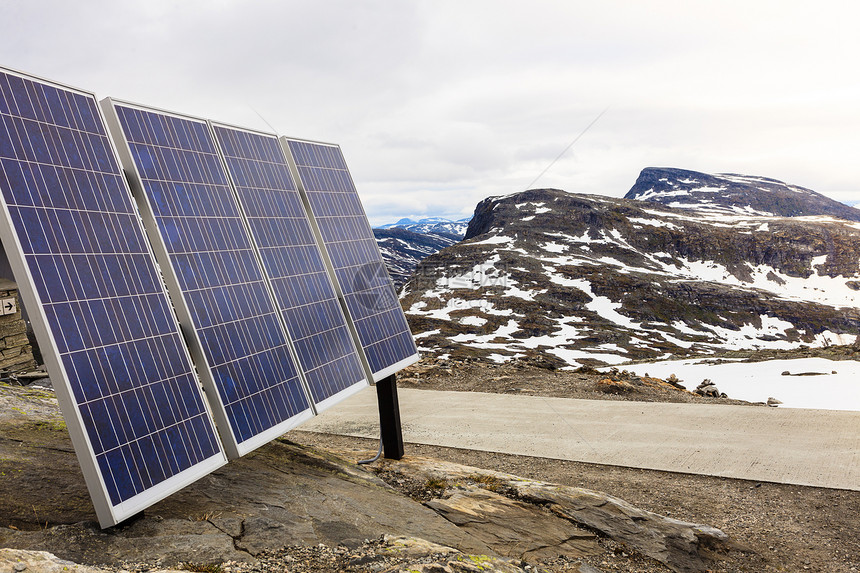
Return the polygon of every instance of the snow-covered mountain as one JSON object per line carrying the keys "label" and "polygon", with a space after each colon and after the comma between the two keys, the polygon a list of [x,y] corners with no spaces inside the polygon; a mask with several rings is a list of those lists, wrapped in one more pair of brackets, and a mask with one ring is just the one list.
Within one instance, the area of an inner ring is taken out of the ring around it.
{"label": "snow-covered mountain", "polygon": [[399,228],[391,228],[389,229],[373,229],[373,232],[390,276],[396,287],[400,288],[409,278],[417,264],[425,258],[457,242],[458,239],[451,236],[432,233],[418,233]]}
{"label": "snow-covered mountain", "polygon": [[[526,357],[564,367],[599,361],[611,365],[627,360],[716,353],[724,349],[780,348],[853,343],[860,331],[860,223],[848,216],[839,219],[819,194],[761,178],[742,176],[714,176],[727,183],[692,181],[702,175],[673,169],[675,180],[664,172],[653,185],[643,187],[655,170],[645,170],[630,194],[641,199],[620,199],[545,189],[483,200],[477,207],[464,240],[422,261],[400,295],[410,324],[423,351],[500,361]],[[771,185],[785,185],[793,201],[774,200]],[[796,196],[812,198],[806,204]]]}
{"label": "snow-covered mountain", "polygon": [[417,221],[407,218],[401,219],[397,222],[376,227],[373,231],[389,273],[396,287],[400,288],[406,281],[419,261],[463,239],[471,217],[455,221],[440,217],[430,217]]}
{"label": "snow-covered mountain", "polygon": [[466,218],[455,221],[440,217],[430,217],[421,219],[417,221],[407,218],[401,219],[395,223],[387,224],[376,227],[379,229],[387,229],[398,228],[403,229],[417,233],[431,233],[439,235],[450,235],[460,239],[464,236],[471,217]]}
{"label": "snow-covered mountain", "polygon": [[745,215],[772,215],[788,217],[826,215],[853,221],[860,221],[860,210],[833,200],[812,190],[764,177],[733,174],[710,174],[671,168],[651,168],[643,170],[625,198],[657,202],[670,207]]}

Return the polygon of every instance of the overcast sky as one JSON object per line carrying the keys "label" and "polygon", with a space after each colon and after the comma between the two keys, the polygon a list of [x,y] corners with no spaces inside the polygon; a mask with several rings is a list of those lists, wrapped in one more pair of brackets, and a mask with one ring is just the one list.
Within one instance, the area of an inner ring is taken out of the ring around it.
{"label": "overcast sky", "polygon": [[[847,203],[860,202],[860,9],[848,2],[680,2],[400,0],[377,1],[87,0],[0,0],[0,64],[109,96],[245,126],[340,144],[373,224],[408,216],[468,217],[480,199],[539,186],[622,197],[645,166],[663,166],[767,176],[807,187]],[[603,115],[538,180],[534,181],[603,111]]]}

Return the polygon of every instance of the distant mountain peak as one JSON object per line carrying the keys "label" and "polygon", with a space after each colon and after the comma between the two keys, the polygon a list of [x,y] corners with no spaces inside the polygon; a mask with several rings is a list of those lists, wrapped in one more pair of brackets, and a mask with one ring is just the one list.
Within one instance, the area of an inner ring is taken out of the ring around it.
{"label": "distant mountain peak", "polygon": [[399,289],[412,273],[416,265],[425,258],[457,242],[459,238],[452,235],[429,233],[418,233],[399,227],[393,227],[386,229],[376,228],[373,232],[390,276],[395,285]]}
{"label": "distant mountain peak", "polygon": [[442,217],[426,217],[416,221],[410,218],[402,218],[395,223],[386,224],[375,227],[378,229],[404,229],[415,233],[426,234],[433,234],[452,237],[458,239],[462,239],[466,231],[470,217],[454,221],[450,219]]}
{"label": "distant mountain peak", "polygon": [[787,217],[810,216],[829,216],[860,222],[860,210],[850,207],[811,190],[770,178],[732,173],[711,174],[675,168],[648,167],[643,170],[625,198],[662,204],[673,208],[709,210],[730,213],[768,215]]}

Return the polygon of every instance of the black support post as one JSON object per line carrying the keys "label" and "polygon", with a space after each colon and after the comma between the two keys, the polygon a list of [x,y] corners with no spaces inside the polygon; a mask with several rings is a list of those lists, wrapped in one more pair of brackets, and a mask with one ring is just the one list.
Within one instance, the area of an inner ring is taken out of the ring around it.
{"label": "black support post", "polygon": [[395,374],[380,380],[376,384],[384,458],[398,460],[402,458],[404,454],[399,405]]}

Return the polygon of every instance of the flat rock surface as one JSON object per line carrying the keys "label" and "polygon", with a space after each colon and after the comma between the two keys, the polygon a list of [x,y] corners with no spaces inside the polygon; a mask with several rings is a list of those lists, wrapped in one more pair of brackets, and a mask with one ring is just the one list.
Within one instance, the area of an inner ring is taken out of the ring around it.
{"label": "flat rock surface", "polygon": [[364,540],[390,534],[420,537],[470,553],[485,554],[493,552],[483,543],[427,508],[395,491],[369,472],[334,456],[279,440],[231,463],[146,510],[142,518],[104,530],[100,530],[68,434],[50,393],[13,387],[0,388],[0,547],[44,550],[77,563],[118,565],[123,562],[160,562],[166,566],[182,562],[253,561],[261,552],[295,544],[360,546]]}
{"label": "flat rock surface", "polygon": [[[860,412],[769,408],[745,406],[571,399],[550,397],[403,389],[399,393],[404,440],[414,443],[650,469],[860,491]],[[374,389],[366,389],[303,425],[303,430],[370,438],[378,436],[378,410]]]}
{"label": "flat rock surface", "polygon": [[509,557],[524,559],[548,559],[555,555],[582,557],[599,552],[592,536],[576,528],[586,527],[638,551],[666,565],[673,571],[680,573],[705,572],[714,556],[736,550],[747,551],[720,530],[705,525],[681,521],[642,510],[618,498],[597,491],[526,479],[509,474],[420,457],[409,457],[399,461],[385,460],[385,471],[408,476],[412,481],[444,484],[440,497],[426,503],[447,518],[485,541],[495,550]]}
{"label": "flat rock surface", "polygon": [[483,541],[499,555],[526,560],[552,559],[561,554],[573,557],[599,554],[603,550],[596,544],[596,535],[588,531],[572,528],[570,522],[534,505],[510,499],[497,493],[477,488],[464,491],[456,491],[448,497],[429,501],[427,506],[432,508],[449,520]]}
{"label": "flat rock surface", "polygon": [[[332,559],[344,566],[364,560],[392,563],[386,556],[399,556],[395,564],[426,573],[465,571],[525,572],[527,564],[559,563],[562,571],[590,571],[582,559],[601,558],[612,539],[629,547],[641,563],[664,563],[674,572],[704,572],[696,526],[647,513],[608,495],[524,480],[516,476],[417,457],[373,464],[376,473],[347,461],[351,454],[341,451],[340,455],[279,439],[223,467],[116,527],[99,529],[66,429],[49,391],[0,386],[0,515],[5,519],[0,530],[1,559],[17,571],[65,567],[66,563],[143,570],[199,564],[227,564],[232,572],[268,571],[268,564],[294,563],[297,555],[316,562]],[[400,477],[437,493],[421,500],[399,487]],[[708,537],[728,551],[723,533]],[[331,566],[307,571],[332,571]],[[301,548],[319,548],[316,553]]]}

